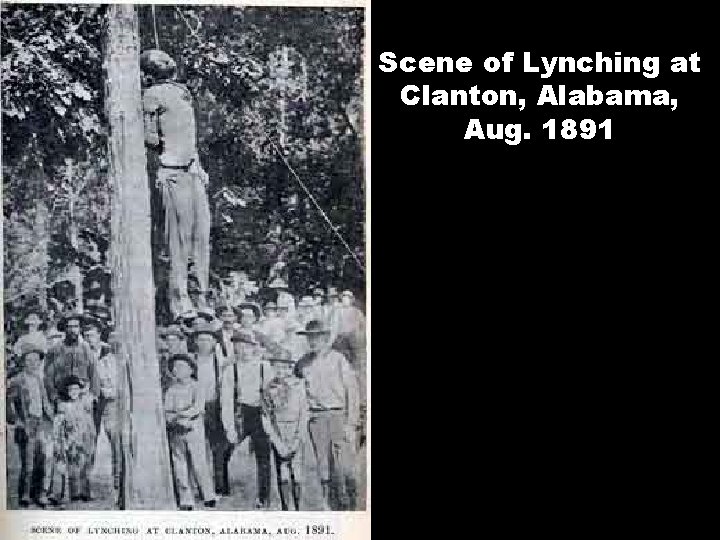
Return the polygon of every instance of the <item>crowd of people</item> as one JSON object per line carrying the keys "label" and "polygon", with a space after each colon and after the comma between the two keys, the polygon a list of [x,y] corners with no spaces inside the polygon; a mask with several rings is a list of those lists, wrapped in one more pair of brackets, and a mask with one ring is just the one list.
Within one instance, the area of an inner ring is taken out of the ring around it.
{"label": "crowd of people", "polygon": [[[205,508],[216,507],[221,497],[231,495],[230,460],[240,443],[249,438],[257,478],[253,509],[269,509],[273,468],[282,509],[306,509],[302,492],[309,469],[317,476],[325,509],[358,509],[358,483],[354,471],[357,450],[365,443],[365,318],[351,291],[317,288],[297,301],[279,277],[268,285],[274,299],[262,306],[245,295],[227,296],[213,308],[197,309],[157,329],[158,379],[162,395],[170,459],[178,509],[191,510],[196,507],[196,492]],[[109,311],[71,312],[51,324],[40,309],[28,309],[24,321],[27,330],[13,344],[7,389],[8,421],[14,428],[21,464],[17,487],[20,507],[65,508],[69,502],[93,500],[89,475],[96,461],[98,436],[103,432],[109,442],[114,508],[125,508],[123,438],[127,437],[129,372],[119,334],[114,331]]]}

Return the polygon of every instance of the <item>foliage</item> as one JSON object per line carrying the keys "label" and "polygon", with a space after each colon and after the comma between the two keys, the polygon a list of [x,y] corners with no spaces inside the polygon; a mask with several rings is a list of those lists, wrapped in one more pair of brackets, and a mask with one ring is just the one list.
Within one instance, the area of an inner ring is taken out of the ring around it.
{"label": "foliage", "polygon": [[29,145],[52,165],[102,142],[101,98],[102,80],[100,44],[102,28],[102,10],[96,6],[24,5],[3,4],[0,12],[2,16],[2,84],[3,146],[4,160],[13,161],[24,153]]}
{"label": "foliage", "polygon": [[[211,271],[222,276],[230,269],[247,271],[251,279],[264,283],[270,266],[280,258],[288,263],[291,289],[301,295],[316,283],[354,289],[362,297],[365,277],[278,157],[271,140],[282,144],[284,155],[360,259],[364,260],[364,212],[361,104],[362,88],[363,10],[232,7],[181,7],[157,5],[155,11],[160,47],[179,61],[179,79],[187,83],[197,101],[198,144],[202,161],[211,178],[209,194],[213,216]],[[48,229],[59,232],[48,245],[48,279],[71,263],[76,254],[67,233],[69,225],[93,228],[105,240],[109,239],[108,186],[106,175],[101,48],[104,8],[83,6],[2,4],[2,69],[4,214],[6,231],[12,230],[13,243],[26,236],[38,199],[46,202],[49,212]],[[156,47],[151,6],[138,6],[142,49]],[[7,250],[11,236],[5,235],[6,278],[22,284],[19,259]],[[72,216],[67,205],[71,193],[75,200]],[[75,171],[67,175],[68,158]]]}

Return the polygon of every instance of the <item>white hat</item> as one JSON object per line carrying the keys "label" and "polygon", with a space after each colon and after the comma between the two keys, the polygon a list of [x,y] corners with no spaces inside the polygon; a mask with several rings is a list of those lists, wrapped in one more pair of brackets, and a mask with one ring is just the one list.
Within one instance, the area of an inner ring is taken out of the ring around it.
{"label": "white hat", "polygon": [[311,296],[303,296],[300,301],[298,305],[298,307],[314,307],[314,302]]}

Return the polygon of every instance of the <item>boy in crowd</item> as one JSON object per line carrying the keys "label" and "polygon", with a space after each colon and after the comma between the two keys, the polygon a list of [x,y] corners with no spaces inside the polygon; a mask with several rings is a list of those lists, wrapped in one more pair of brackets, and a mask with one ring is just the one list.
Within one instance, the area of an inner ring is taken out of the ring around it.
{"label": "boy in crowd", "polygon": [[295,510],[300,511],[301,491],[303,480],[304,448],[303,443],[308,424],[308,409],[304,382],[293,374],[294,361],[285,358],[271,360],[275,376],[270,382],[264,395],[264,407],[262,419],[264,430],[269,436],[272,443],[275,460],[279,494],[283,511],[289,509],[291,493]]}
{"label": "boy in crowd", "polygon": [[87,502],[92,500],[89,477],[96,445],[96,435],[93,416],[93,396],[88,393],[82,380],[73,374],[63,380],[58,396],[57,409],[53,425],[53,434],[55,461],[55,467],[53,483],[54,500],[64,506],[68,495],[71,501],[80,501]]}
{"label": "boy in crowd", "polygon": [[16,423],[15,440],[18,445],[21,463],[18,489],[21,507],[27,507],[30,503],[32,478],[37,467],[35,457],[38,450],[44,461],[42,465],[42,487],[36,498],[36,502],[43,507],[48,504],[48,495],[52,478],[53,455],[52,432],[53,405],[48,398],[43,381],[43,360],[44,352],[38,347],[29,345],[22,351],[19,363],[20,373],[9,380],[7,389],[8,411],[8,424]]}
{"label": "boy in crowd", "polygon": [[164,406],[173,466],[176,490],[178,495],[180,510],[193,510],[194,502],[190,479],[190,475],[194,476],[198,482],[205,507],[211,508],[216,506],[217,499],[214,493],[207,457],[203,416],[204,412],[204,405],[201,391],[192,377],[197,368],[195,361],[191,356],[185,353],[178,353],[169,358],[169,366],[174,378],[165,393]]}

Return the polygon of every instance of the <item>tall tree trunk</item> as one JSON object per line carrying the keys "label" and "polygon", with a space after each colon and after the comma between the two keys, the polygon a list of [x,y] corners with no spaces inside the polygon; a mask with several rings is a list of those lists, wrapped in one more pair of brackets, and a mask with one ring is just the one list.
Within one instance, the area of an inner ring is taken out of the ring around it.
{"label": "tall tree trunk", "polygon": [[121,353],[128,363],[128,380],[124,390],[128,393],[129,411],[126,421],[124,497],[127,509],[174,509],[175,501],[160,385],[155,330],[154,291],[151,261],[151,244],[150,197],[146,168],[140,84],[138,24],[134,6],[126,4],[112,4],[108,7],[105,55],[106,83],[106,108],[110,126],[109,143],[110,176],[112,184],[111,257],[114,319],[121,344]]}

